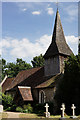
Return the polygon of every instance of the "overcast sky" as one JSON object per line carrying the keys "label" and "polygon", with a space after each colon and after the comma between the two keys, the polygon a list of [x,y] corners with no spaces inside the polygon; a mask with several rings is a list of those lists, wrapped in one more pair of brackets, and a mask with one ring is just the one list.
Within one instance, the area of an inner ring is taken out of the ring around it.
{"label": "overcast sky", "polygon": [[[2,57],[8,61],[6,62],[13,62],[17,59],[15,58],[23,58],[21,59],[28,61],[26,62],[30,62],[34,56],[40,55],[42,52],[43,56],[51,42],[51,38],[54,26],[55,17],[57,8],[56,5],[56,3],[52,2],[30,2],[3,2],[2,5],[2,46]],[[77,54],[78,48],[78,3],[76,2],[61,2],[63,3],[59,3],[59,11],[63,28],[66,39],[67,42],[71,49],[73,50],[74,54]],[[1,44],[1,40],[0,42]]]}

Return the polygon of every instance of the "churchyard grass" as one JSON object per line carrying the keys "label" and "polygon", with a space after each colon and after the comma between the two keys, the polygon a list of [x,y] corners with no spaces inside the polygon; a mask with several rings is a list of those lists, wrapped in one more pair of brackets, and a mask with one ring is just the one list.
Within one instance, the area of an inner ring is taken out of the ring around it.
{"label": "churchyard grass", "polygon": [[[14,112],[15,114],[13,117],[13,114],[11,118],[13,118],[14,116],[15,119],[17,114],[17,118],[46,118],[44,116],[40,116],[39,114],[25,113],[18,113]],[[13,112],[11,113],[7,112],[2,112],[4,113],[0,113],[0,118],[9,118],[9,113],[10,115],[10,117]],[[58,119],[62,116],[60,115],[54,115],[56,116],[52,115],[51,114],[50,118]],[[66,115],[65,118],[70,118],[71,117]],[[79,120],[80,120],[80,115],[78,116],[77,116]],[[71,119],[69,119],[69,120],[70,120]]]}
{"label": "churchyard grass", "polygon": [[8,116],[8,114],[4,112],[2,113],[0,113],[0,119],[3,118],[7,118]]}
{"label": "churchyard grass", "polygon": [[21,114],[20,113],[19,118],[38,118],[40,117],[36,114],[26,113],[25,114]]}

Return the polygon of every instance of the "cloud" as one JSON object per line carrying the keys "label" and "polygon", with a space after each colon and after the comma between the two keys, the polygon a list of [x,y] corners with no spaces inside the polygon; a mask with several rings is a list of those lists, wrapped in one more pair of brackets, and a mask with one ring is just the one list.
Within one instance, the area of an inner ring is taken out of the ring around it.
{"label": "cloud", "polygon": [[[51,36],[45,35],[41,37],[35,41],[35,43],[30,42],[30,40],[26,38],[20,39],[22,40],[11,38],[9,38],[7,37],[2,40],[2,46],[3,56],[9,55],[9,57],[14,58],[26,58],[26,59],[30,58],[30,60],[35,56],[40,54],[43,53],[44,54],[45,53],[47,48],[48,48],[48,44],[49,45],[51,40]],[[1,41],[0,43],[1,45]]]}
{"label": "cloud", "polygon": [[23,13],[24,12],[28,10],[25,8],[22,9]]}
{"label": "cloud", "polygon": [[76,44],[78,43],[78,37],[76,37],[73,35],[71,36],[66,36],[66,39],[67,43]]}
{"label": "cloud", "polygon": [[[22,58],[27,60],[30,61],[31,61],[33,57],[41,54],[42,53],[44,55],[49,46],[51,42],[51,37],[52,39],[51,35],[48,35],[46,34],[42,36],[34,42],[34,43],[30,41],[30,40],[26,38],[20,39],[9,38],[7,37],[2,40],[2,46],[3,56],[8,56],[9,59],[15,58],[14,59],[18,58]],[[75,54],[77,54],[78,48],[78,37],[72,36],[66,36],[66,40],[68,44]],[[0,43],[1,45],[1,41]]]}
{"label": "cloud", "polygon": [[47,12],[49,15],[53,15],[54,13],[53,8],[47,8]]}
{"label": "cloud", "polygon": [[67,20],[70,21],[76,20],[75,19],[78,15],[78,6],[76,5],[70,5],[66,7],[65,10],[69,17]]}
{"label": "cloud", "polygon": [[76,37],[73,35],[71,36],[66,36],[66,41],[72,50],[74,54],[77,54],[78,52],[78,37]]}
{"label": "cloud", "polygon": [[33,11],[32,14],[35,15],[40,15],[42,13],[39,11]]}

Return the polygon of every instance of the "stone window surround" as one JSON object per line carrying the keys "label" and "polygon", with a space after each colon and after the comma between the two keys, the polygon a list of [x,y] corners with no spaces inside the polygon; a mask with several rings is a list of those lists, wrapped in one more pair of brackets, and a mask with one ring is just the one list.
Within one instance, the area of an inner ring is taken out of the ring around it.
{"label": "stone window surround", "polygon": [[45,96],[46,98],[45,93],[43,90],[40,90],[39,93],[39,103],[41,103],[41,94],[43,91],[44,97],[44,104],[45,102]]}

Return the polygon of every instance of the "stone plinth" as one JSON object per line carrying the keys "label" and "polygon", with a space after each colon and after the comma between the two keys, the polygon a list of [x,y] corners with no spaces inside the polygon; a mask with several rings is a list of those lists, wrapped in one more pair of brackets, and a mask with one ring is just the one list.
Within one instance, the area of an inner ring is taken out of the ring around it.
{"label": "stone plinth", "polygon": [[50,116],[50,112],[44,112],[44,117],[49,118]]}
{"label": "stone plinth", "polygon": [[0,105],[0,113],[4,112],[3,111],[3,105]]}

